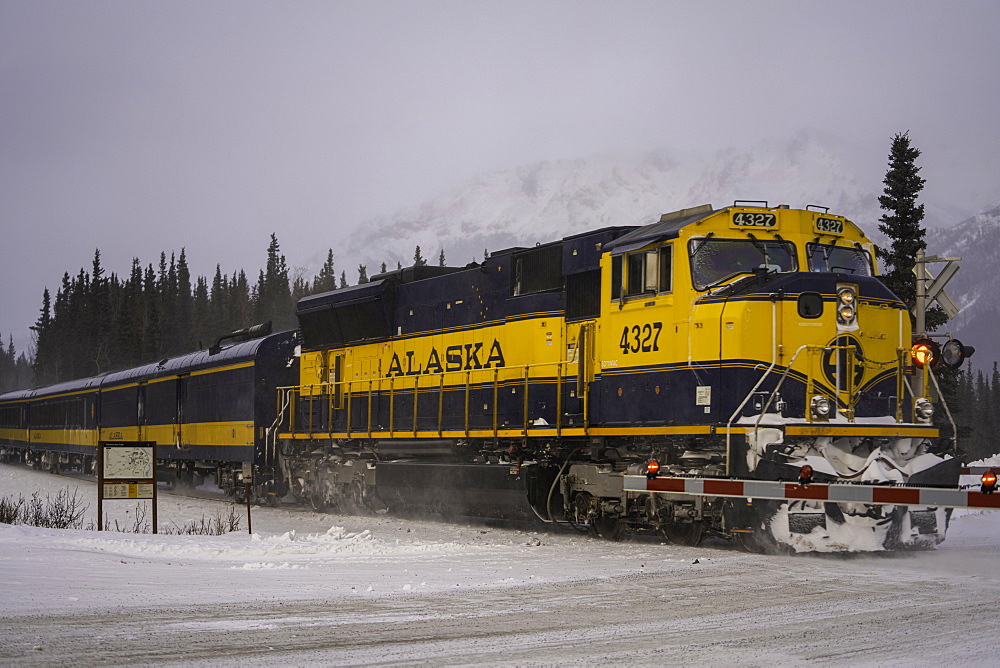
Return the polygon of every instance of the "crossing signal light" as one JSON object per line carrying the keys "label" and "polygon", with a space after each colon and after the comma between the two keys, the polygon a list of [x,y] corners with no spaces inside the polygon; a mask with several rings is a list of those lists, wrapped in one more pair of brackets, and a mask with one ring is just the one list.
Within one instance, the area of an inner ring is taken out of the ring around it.
{"label": "crossing signal light", "polygon": [[960,368],[968,358],[974,354],[975,348],[971,346],[967,346],[957,339],[950,339],[941,348],[941,361],[946,365],[953,368]]}
{"label": "crossing signal light", "polygon": [[810,485],[813,481],[813,467],[807,464],[800,467],[799,478],[799,484],[803,486]]}
{"label": "crossing signal light", "polygon": [[928,338],[921,338],[912,343],[910,351],[910,355],[913,362],[917,367],[932,366],[936,365],[941,356],[941,350],[937,343]]}
{"label": "crossing signal light", "polygon": [[981,492],[985,494],[993,493],[996,489],[997,483],[997,475],[992,469],[981,476]]}

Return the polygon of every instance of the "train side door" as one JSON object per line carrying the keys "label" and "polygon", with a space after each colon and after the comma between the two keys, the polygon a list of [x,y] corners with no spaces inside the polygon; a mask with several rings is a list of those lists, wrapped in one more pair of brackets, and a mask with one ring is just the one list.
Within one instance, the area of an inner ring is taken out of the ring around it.
{"label": "train side door", "polygon": [[181,374],[176,381],[176,406],[174,422],[174,443],[177,448],[181,448],[184,444],[184,435],[183,430],[188,374]]}
{"label": "train side door", "polygon": [[590,386],[594,379],[594,362],[596,353],[595,336],[596,321],[591,320],[582,322],[566,324],[566,362],[568,362],[563,383],[562,415],[559,419],[564,420],[564,427],[570,426],[575,427],[586,426],[589,413]]}
{"label": "train side door", "polygon": [[145,440],[145,435],[146,418],[145,414],[146,400],[146,382],[144,381],[137,384],[137,415],[136,419],[137,431],[137,440],[141,441]]}

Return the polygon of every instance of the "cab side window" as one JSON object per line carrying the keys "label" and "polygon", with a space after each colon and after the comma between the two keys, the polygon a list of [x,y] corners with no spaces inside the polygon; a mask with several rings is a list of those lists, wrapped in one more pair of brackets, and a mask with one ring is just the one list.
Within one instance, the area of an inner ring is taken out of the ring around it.
{"label": "cab side window", "polygon": [[672,245],[665,245],[659,249],[659,293],[665,293],[672,292]]}
{"label": "cab side window", "polygon": [[652,295],[672,292],[672,245],[667,245],[654,249],[612,256],[612,276],[611,295],[613,299],[643,295]]}

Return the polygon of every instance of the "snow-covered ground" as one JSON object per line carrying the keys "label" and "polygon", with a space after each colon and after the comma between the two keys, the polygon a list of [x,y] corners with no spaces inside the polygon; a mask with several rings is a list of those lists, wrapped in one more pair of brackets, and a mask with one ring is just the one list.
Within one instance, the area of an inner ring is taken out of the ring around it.
{"label": "snow-covered ground", "polygon": [[[765,556],[740,553],[719,542],[691,549],[641,539],[615,544],[556,529],[319,514],[294,508],[253,508],[253,535],[245,530],[221,536],[144,535],[0,525],[0,665],[101,664],[269,665],[394,664],[799,664],[994,664],[1000,627],[1000,513],[965,514],[954,521],[947,541],[936,551],[885,556]],[[97,518],[94,483],[0,464],[0,496],[51,494],[68,487],[90,506],[84,525]],[[158,511],[161,528],[229,513],[229,503],[160,493]],[[128,524],[137,502],[116,501],[104,506],[110,517]]]}

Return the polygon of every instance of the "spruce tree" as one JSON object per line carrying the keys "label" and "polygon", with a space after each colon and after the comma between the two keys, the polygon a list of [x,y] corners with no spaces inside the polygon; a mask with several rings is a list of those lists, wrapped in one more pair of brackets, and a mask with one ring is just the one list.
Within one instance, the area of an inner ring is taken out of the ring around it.
{"label": "spruce tree", "polygon": [[177,289],[175,307],[177,321],[178,353],[192,352],[196,347],[196,339],[194,330],[193,307],[193,297],[190,273],[186,258],[186,250],[182,247],[177,263]]}
{"label": "spruce tree", "polygon": [[359,264],[358,270],[359,274],[358,283],[360,285],[369,282],[369,279],[367,275],[367,270],[366,265]]}
{"label": "spruce tree", "polygon": [[55,375],[53,370],[55,351],[52,345],[52,320],[51,301],[49,292],[46,287],[43,292],[43,302],[38,319],[32,327],[35,349],[35,355],[33,364],[34,380],[35,384],[46,384],[54,381]]}
{"label": "spruce tree", "polygon": [[319,293],[328,292],[336,289],[337,285],[336,274],[334,264],[333,252],[331,247],[328,251],[327,258],[320,271],[313,281],[313,293]]}
{"label": "spruce tree", "polygon": [[[926,180],[918,175],[921,168],[916,165],[916,159],[922,154],[920,150],[911,146],[908,133],[898,133],[893,137],[888,160],[889,166],[884,179],[884,194],[879,197],[880,207],[887,212],[880,219],[879,230],[889,238],[890,248],[876,248],[876,255],[883,264],[881,280],[911,309],[911,319],[916,300],[916,289],[914,269],[917,252],[926,249],[924,238],[926,231],[922,224],[924,216],[924,205],[916,202]],[[928,329],[933,329],[948,319],[938,306],[927,310],[926,322]]]}
{"label": "spruce tree", "polygon": [[192,321],[193,325],[192,342],[197,349],[203,349],[211,344],[214,339],[209,327],[211,321],[210,312],[209,292],[207,280],[203,275],[197,278],[192,298]]}
{"label": "spruce tree", "polygon": [[142,324],[143,342],[142,340],[143,359],[147,360],[162,359],[160,342],[162,336],[161,325],[161,319],[160,298],[156,275],[152,264],[148,264],[143,277],[142,306],[140,320]]}
{"label": "spruce tree", "polygon": [[418,244],[415,249],[414,258],[414,266],[422,266],[426,265],[426,260],[422,256],[421,250]]}

